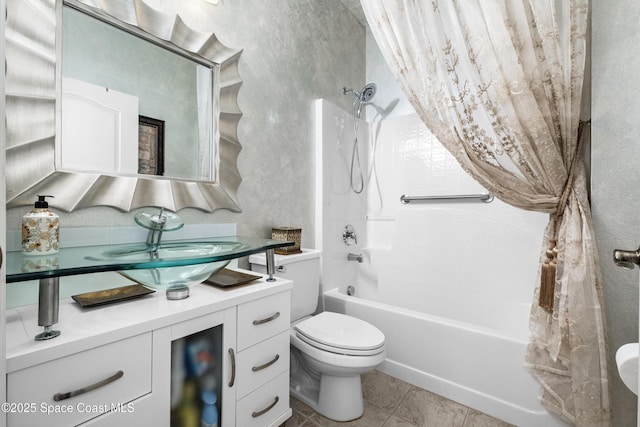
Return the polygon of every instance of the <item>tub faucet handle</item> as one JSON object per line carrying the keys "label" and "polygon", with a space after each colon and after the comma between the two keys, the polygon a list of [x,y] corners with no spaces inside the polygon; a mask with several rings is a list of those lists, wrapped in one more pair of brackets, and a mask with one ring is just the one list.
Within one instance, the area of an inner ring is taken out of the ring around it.
{"label": "tub faucet handle", "polygon": [[344,243],[348,246],[359,243],[357,241],[357,235],[356,235],[354,227],[350,224],[348,224],[345,228],[342,236],[343,240]]}

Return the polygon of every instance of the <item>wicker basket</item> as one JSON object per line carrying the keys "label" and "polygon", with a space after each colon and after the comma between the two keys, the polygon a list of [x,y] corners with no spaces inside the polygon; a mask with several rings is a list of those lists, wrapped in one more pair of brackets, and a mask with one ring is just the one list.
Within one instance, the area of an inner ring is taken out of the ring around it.
{"label": "wicker basket", "polygon": [[292,246],[282,247],[274,250],[275,253],[280,254],[287,255],[301,252],[301,228],[285,227],[272,227],[272,239],[275,240],[289,241],[293,241],[296,243]]}

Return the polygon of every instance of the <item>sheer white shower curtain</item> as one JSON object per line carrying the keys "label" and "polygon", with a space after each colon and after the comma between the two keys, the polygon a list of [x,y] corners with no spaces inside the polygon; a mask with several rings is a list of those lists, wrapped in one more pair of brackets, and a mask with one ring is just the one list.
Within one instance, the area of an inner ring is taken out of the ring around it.
{"label": "sheer white shower curtain", "polygon": [[[610,413],[602,288],[587,191],[587,181],[578,141],[589,129],[579,124],[586,53],[588,0],[360,0],[371,30],[387,62],[415,109],[429,128],[475,179],[506,203],[525,209],[550,213],[540,261],[557,263],[555,278],[551,279],[552,288],[543,287],[543,299],[539,305],[540,286],[536,287],[530,320],[531,337],[525,363],[542,385],[542,401],[548,409],[569,422],[581,426],[609,426]],[[544,295],[548,288],[550,299],[544,303]]]}

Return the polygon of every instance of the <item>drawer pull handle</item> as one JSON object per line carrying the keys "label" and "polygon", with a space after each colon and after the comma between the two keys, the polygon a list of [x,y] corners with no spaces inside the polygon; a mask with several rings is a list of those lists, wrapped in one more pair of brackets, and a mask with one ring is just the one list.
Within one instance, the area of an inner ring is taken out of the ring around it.
{"label": "drawer pull handle", "polygon": [[270,322],[270,321],[274,320],[280,316],[280,312],[276,312],[275,314],[267,318],[262,319],[253,321],[253,325],[258,325]]}
{"label": "drawer pull handle", "polygon": [[256,418],[264,414],[273,408],[279,401],[279,397],[277,395],[274,400],[270,405],[263,409],[258,411],[254,411],[252,414],[252,418]]}
{"label": "drawer pull handle", "polygon": [[252,367],[252,371],[255,372],[265,369],[272,365],[278,361],[280,357],[279,354],[275,354],[277,355],[270,361],[262,365]]}
{"label": "drawer pull handle", "polygon": [[53,401],[60,401],[74,397],[82,394],[87,393],[104,386],[117,380],[123,377],[124,373],[121,369],[113,375],[105,379],[88,386],[72,391],[64,393],[56,393],[53,397]]}
{"label": "drawer pull handle", "polygon": [[231,348],[229,348],[229,353],[231,361],[231,378],[228,384],[229,387],[233,387],[235,382],[236,363],[235,358],[234,350]]}

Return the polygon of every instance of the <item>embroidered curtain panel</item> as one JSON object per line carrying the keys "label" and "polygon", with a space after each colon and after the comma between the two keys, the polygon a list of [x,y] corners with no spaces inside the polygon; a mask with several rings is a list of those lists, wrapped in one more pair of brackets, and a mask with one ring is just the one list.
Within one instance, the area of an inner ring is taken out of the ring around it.
{"label": "embroidered curtain panel", "polygon": [[538,1],[516,0],[360,0],[371,30],[390,68],[420,117],[469,174],[503,201],[519,208],[550,213],[540,259],[544,272],[551,271],[550,288],[543,285],[543,301],[548,294],[547,302],[539,304],[540,286],[536,286],[530,319],[531,336],[525,363],[542,387],[541,401],[549,410],[571,423],[581,426],[609,426],[610,414],[605,337],[606,330],[600,272],[588,199],[586,174],[580,151],[580,138],[588,138],[588,126],[581,126],[580,115],[586,51],[588,0],[554,0]]}

